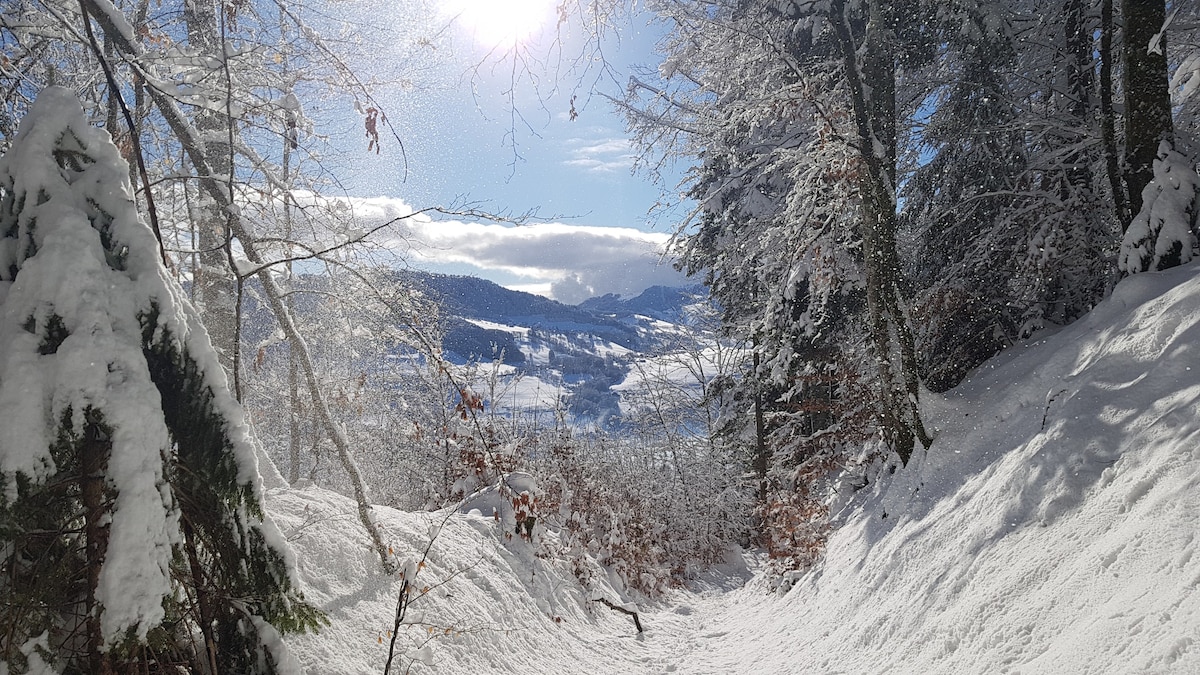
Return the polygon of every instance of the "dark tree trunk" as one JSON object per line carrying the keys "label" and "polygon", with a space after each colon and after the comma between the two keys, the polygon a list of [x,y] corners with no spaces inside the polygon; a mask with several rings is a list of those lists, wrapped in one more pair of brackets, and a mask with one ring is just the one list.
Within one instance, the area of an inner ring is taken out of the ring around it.
{"label": "dark tree trunk", "polygon": [[757,497],[759,505],[765,507],[767,500],[767,476],[769,465],[768,446],[766,440],[766,434],[762,385],[758,375],[758,369],[760,365],[760,357],[756,343],[752,358],[755,385],[753,405],[753,410],[755,426],[755,452],[753,460],[753,468],[758,484]]}
{"label": "dark tree trunk", "polygon": [[200,628],[204,644],[204,661],[208,669],[214,673],[218,672],[218,647],[213,631],[215,615],[210,597],[210,585],[199,559],[194,530],[190,522],[185,519],[183,523],[183,530],[185,538],[185,547],[192,579],[192,587],[195,591],[199,617],[197,622]]}
{"label": "dark tree trunk", "polygon": [[80,490],[84,516],[85,556],[87,566],[86,625],[88,661],[89,672],[99,675],[109,675],[115,671],[104,641],[101,622],[102,609],[97,598],[97,590],[108,547],[110,511],[105,478],[111,450],[111,442],[107,431],[92,411],[84,412],[86,418],[83,443],[80,448]]}
{"label": "dark tree trunk", "polygon": [[1153,162],[1156,156],[1159,143],[1164,140],[1173,142],[1173,127],[1168,89],[1168,74],[1165,53],[1166,49],[1165,36],[1157,43],[1155,54],[1150,51],[1151,40],[1162,30],[1165,20],[1166,0],[1122,0],[1122,11],[1124,23],[1125,145],[1126,180],[1131,216],[1135,216],[1142,208],[1142,192],[1153,178]]}
{"label": "dark tree trunk", "polygon": [[1113,42],[1114,33],[1113,12],[1113,0],[1102,0],[1101,7],[1100,49],[1099,53],[1100,65],[1099,81],[1100,89],[1100,118],[1102,142],[1106,169],[1114,203],[1115,214],[1123,232],[1128,229],[1133,216],[1129,213],[1128,200],[1123,176],[1120,166],[1115,127],[1115,114],[1113,104],[1113,61],[1114,57]]}
{"label": "dark tree trunk", "polygon": [[1076,195],[1089,195],[1091,191],[1092,175],[1088,154],[1082,147],[1088,134],[1090,111],[1089,98],[1094,82],[1092,47],[1092,35],[1086,20],[1086,3],[1082,0],[1066,0],[1064,8],[1064,31],[1066,64],[1066,100],[1063,107],[1076,129],[1071,138],[1073,149],[1065,159],[1067,170],[1067,181],[1071,187],[1071,192]]}
{"label": "dark tree trunk", "polygon": [[853,39],[843,0],[831,2],[831,22],[841,52],[857,132],[862,200],[862,236],[870,335],[878,366],[880,403],[879,420],[882,432],[906,465],[918,441],[927,448],[931,441],[919,413],[919,392],[914,341],[908,320],[902,306],[899,259],[897,249],[896,159],[897,155],[895,90],[896,46],[893,32],[888,28],[883,0],[871,0],[864,45],[860,53]]}

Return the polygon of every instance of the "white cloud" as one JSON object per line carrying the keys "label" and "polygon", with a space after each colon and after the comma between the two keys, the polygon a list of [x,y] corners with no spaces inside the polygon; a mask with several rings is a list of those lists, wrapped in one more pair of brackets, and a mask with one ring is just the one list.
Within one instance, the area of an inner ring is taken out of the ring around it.
{"label": "white cloud", "polygon": [[[653,285],[681,285],[687,281],[662,255],[670,236],[660,232],[646,232],[632,228],[587,226],[552,222],[521,225],[434,219],[424,213],[400,220],[391,230],[388,246],[417,266],[436,270],[443,265],[470,266],[478,276],[493,279],[506,286],[540,294],[571,304],[611,292],[630,297]],[[401,200],[389,198],[354,198],[355,214],[367,224],[377,223],[411,214],[412,210]]]}
{"label": "white cloud", "polygon": [[610,173],[622,171],[630,171],[632,164],[632,158],[628,158],[622,157],[615,160],[608,161],[604,161],[596,159],[586,158],[570,159],[563,162],[565,165],[584,169],[588,171],[606,173]]}
{"label": "white cloud", "polygon": [[502,284],[507,288],[511,290],[524,292],[537,295],[541,295],[547,297],[552,297],[552,283],[547,282],[545,283],[521,284]]}
{"label": "white cloud", "polygon": [[[588,154],[608,154],[619,153],[630,154],[633,149],[628,139],[622,138],[611,138],[592,142],[577,149],[577,152]],[[574,139],[583,142],[588,142],[581,139]]]}
{"label": "white cloud", "polygon": [[606,137],[602,138],[572,138],[567,140],[569,158],[563,161],[564,165],[580,168],[590,172],[610,173],[621,171],[627,172],[632,169],[635,158],[631,144],[628,139],[617,137]]}

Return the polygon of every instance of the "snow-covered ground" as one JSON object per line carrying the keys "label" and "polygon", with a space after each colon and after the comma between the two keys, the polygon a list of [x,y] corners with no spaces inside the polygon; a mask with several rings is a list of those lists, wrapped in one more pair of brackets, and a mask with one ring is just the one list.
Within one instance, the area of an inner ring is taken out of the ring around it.
{"label": "snow-covered ground", "polygon": [[470,390],[483,397],[489,409],[495,412],[511,416],[536,416],[540,414],[551,414],[560,407],[561,399],[568,393],[560,383],[530,374],[507,364],[492,364],[474,369],[459,367],[455,369],[457,381],[465,383]]}
{"label": "snow-covered ground", "polygon": [[639,358],[633,361],[624,379],[609,389],[621,395],[621,413],[631,413],[641,404],[637,399],[639,394],[673,391],[679,396],[691,399],[697,406],[704,397],[704,387],[715,377],[733,372],[742,365],[737,348],[709,343],[706,347],[701,341],[694,352],[674,352]]}
{"label": "snow-covered ground", "polygon": [[[1009,350],[945,396],[927,396],[927,418],[938,431],[932,448],[847,507],[822,564],[783,589],[755,576],[739,554],[694,587],[640,607],[646,632],[638,636],[629,618],[590,601],[565,562],[536,557],[530,543],[503,538],[504,523],[477,514],[455,513],[442,527],[417,585],[431,590],[411,606],[417,624],[401,630],[406,665],[418,656],[413,672],[632,673],[1200,673],[1200,386],[1200,265],[1131,278],[1088,317],[1036,343]],[[307,595],[328,611],[334,625],[320,635],[293,638],[292,647],[311,673],[381,673],[399,580],[381,577],[347,499],[311,488],[270,492],[269,508],[297,550]],[[399,557],[420,555],[436,516],[381,510],[377,513]],[[615,602],[622,600],[601,572],[597,588]]]}

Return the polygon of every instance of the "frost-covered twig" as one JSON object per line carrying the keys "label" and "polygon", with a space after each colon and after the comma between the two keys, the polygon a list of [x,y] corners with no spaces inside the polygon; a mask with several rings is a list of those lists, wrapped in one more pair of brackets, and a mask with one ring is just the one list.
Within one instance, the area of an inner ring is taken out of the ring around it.
{"label": "frost-covered twig", "polygon": [[[387,659],[385,666],[384,675],[389,675],[395,654],[395,644],[402,624],[407,613],[407,609],[411,601],[413,583],[420,570],[424,567],[432,547],[442,529],[455,511],[448,509],[440,524],[431,526],[429,540],[417,564],[410,563],[402,571],[403,581],[397,602],[393,627],[391,634]],[[422,591],[421,596],[426,592]]]}
{"label": "frost-covered twig", "polygon": [[105,58],[96,39],[91,27],[90,19],[86,5],[80,0],[80,8],[89,44],[103,70],[109,89],[109,95],[117,101],[127,125],[130,140],[140,179],[143,184],[148,216],[152,230],[158,243],[159,252],[165,267],[169,270],[172,266],[165,249],[158,216],[141,146],[140,135],[108,62]]}

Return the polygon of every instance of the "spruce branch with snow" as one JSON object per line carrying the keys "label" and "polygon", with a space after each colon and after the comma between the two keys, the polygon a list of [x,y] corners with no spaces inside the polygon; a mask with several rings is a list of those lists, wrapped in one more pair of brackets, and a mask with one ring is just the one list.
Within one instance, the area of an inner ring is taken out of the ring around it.
{"label": "spruce branch with snow", "polygon": [[[0,165],[0,345],[0,469],[3,549],[0,623],[6,636],[3,658],[15,673],[35,665],[25,646],[41,640],[37,657],[57,668],[106,672],[185,666],[219,672],[275,673],[295,670],[279,634],[318,628],[324,619],[296,590],[288,545],[264,513],[255,446],[197,315],[163,269],[152,232],[138,219],[126,164],[106,133],[88,124],[78,100],[65,88],[49,87],[39,95]],[[47,575],[41,565],[51,559],[62,574]]]}
{"label": "spruce branch with snow", "polygon": [[1166,269],[1186,263],[1196,256],[1200,231],[1200,175],[1196,170],[1195,165],[1174,149],[1169,141],[1162,141],[1159,145],[1157,157],[1154,162],[1154,177],[1142,193],[1141,199],[1143,206],[1125,233],[1118,262],[1121,271],[1128,274]]}

